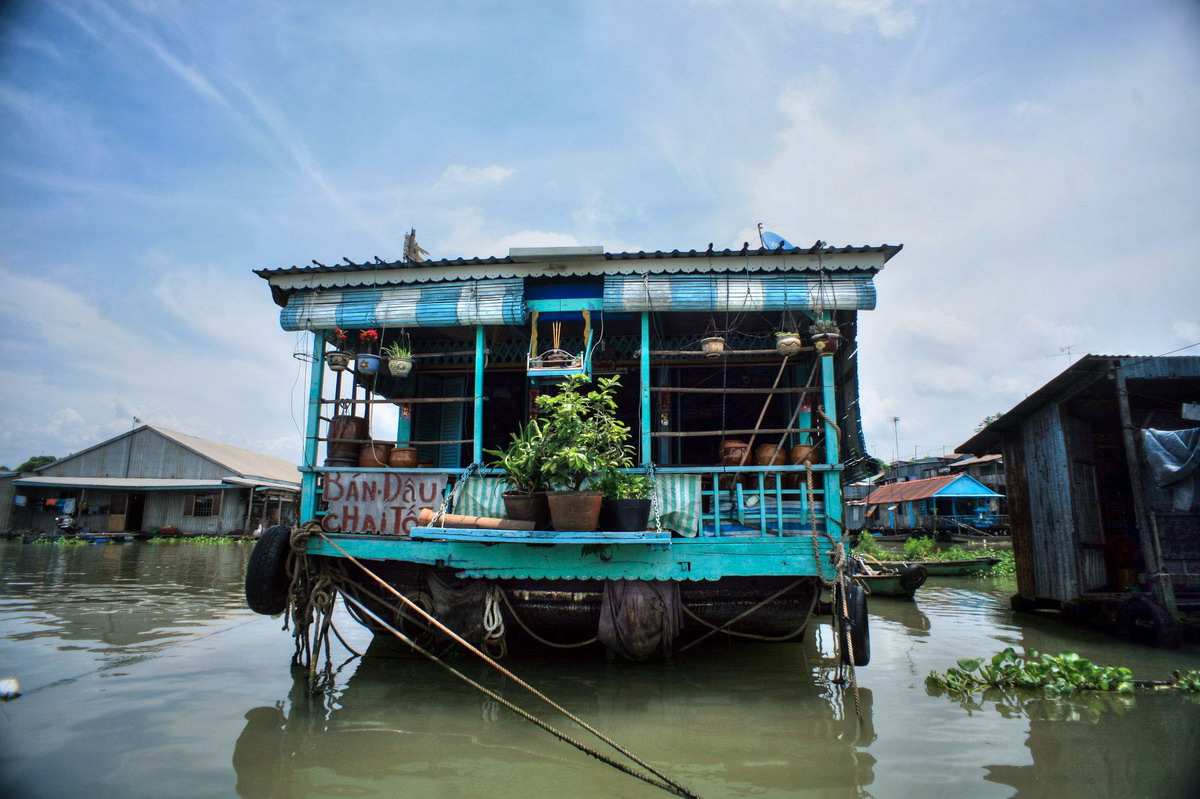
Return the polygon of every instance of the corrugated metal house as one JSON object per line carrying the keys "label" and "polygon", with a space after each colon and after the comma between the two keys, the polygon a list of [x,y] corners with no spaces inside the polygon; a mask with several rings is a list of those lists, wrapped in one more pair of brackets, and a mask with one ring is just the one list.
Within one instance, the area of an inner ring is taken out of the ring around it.
{"label": "corrugated metal house", "polygon": [[295,466],[288,461],[157,427],[146,425],[51,463],[35,472],[0,478],[0,493],[9,519],[0,519],[4,529],[52,531],[57,515],[74,515],[82,528],[104,532],[130,532],[154,530],[172,526],[185,533],[222,534],[239,533],[262,525],[294,521],[300,480]]}
{"label": "corrugated metal house", "polygon": [[898,530],[935,530],[956,527],[961,524],[976,528],[989,528],[994,526],[1001,496],[967,474],[957,474],[893,483],[876,487],[862,500],[866,507],[865,527],[871,529]]}
{"label": "corrugated metal house", "polygon": [[1019,591],[1012,604],[1019,609],[1053,608],[1108,625],[1118,621],[1132,634],[1140,621],[1160,644],[1178,640],[1177,622],[1200,609],[1200,492],[1195,492],[1195,474],[1170,486],[1158,486],[1148,470],[1142,443],[1145,430],[1178,431],[1200,426],[1187,409],[1200,399],[1200,357],[1143,358],[1087,355],[958,448],[975,455],[1002,453],[1006,467],[1010,517]]}

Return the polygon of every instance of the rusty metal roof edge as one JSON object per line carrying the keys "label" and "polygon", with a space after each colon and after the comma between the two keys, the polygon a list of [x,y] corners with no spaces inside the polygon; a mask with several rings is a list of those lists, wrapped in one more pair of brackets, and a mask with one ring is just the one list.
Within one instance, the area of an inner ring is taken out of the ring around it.
{"label": "rusty metal roof edge", "polygon": [[[605,261],[661,259],[726,258],[749,256],[759,257],[786,254],[792,255],[875,253],[883,253],[885,263],[903,249],[903,244],[893,245],[892,244],[813,248],[769,249],[763,248],[735,250],[642,251],[634,252],[604,253]],[[521,262],[509,256],[499,257],[446,259],[415,262],[396,261],[390,262],[383,261],[355,263],[345,259],[347,263],[324,265],[314,261],[314,266],[294,266],[283,268],[253,270],[255,274],[264,279],[282,275],[309,274],[324,274],[344,272],[374,272],[380,270],[397,270],[417,268],[440,267],[446,268],[485,265],[508,264],[529,266],[527,262]]]}

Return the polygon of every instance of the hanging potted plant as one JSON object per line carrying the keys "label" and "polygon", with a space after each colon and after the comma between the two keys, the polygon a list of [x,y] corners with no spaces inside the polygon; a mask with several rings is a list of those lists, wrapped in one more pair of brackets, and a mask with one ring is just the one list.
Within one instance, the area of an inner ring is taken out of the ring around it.
{"label": "hanging potted plant", "polygon": [[817,322],[809,328],[812,337],[814,348],[819,355],[833,355],[837,350],[841,341],[841,337],[837,324],[831,320]]}
{"label": "hanging potted plant", "polygon": [[359,332],[358,336],[359,342],[358,351],[355,357],[355,369],[358,374],[376,374],[381,369],[382,359],[375,351],[379,344],[380,337],[378,331],[373,329],[366,329]]}
{"label": "hanging potted plant", "polygon": [[537,529],[550,529],[550,515],[544,478],[542,471],[542,451],[544,443],[541,426],[537,420],[531,420],[511,435],[511,443],[503,449],[483,450],[494,459],[490,466],[501,469],[511,488],[502,493],[506,517],[517,520],[535,522]]}
{"label": "hanging potted plant", "polygon": [[776,350],[780,355],[789,356],[798,354],[802,348],[802,341],[799,333],[791,331],[780,331],[775,333],[775,346]]}
{"label": "hanging potted plant", "polygon": [[724,353],[725,347],[725,338],[720,336],[708,336],[700,340],[702,352],[708,357],[719,357]]}
{"label": "hanging potted plant", "polygon": [[630,532],[643,531],[648,527],[652,505],[651,493],[654,489],[653,483],[647,475],[613,470],[608,470],[595,482],[595,487],[602,492],[604,497],[601,509],[600,528],[607,531]]}
{"label": "hanging potted plant", "polygon": [[384,347],[382,353],[386,357],[389,371],[392,376],[401,377],[407,376],[411,371],[413,364],[411,343],[406,333],[402,333],[402,338]]}
{"label": "hanging potted plant", "polygon": [[586,392],[578,391],[589,381],[584,375],[574,375],[561,386],[558,394],[538,396],[537,403],[542,423],[543,455],[541,470],[547,485],[563,489],[550,492],[547,497],[555,530],[593,531],[597,526],[603,494],[596,490],[583,491],[583,484],[594,474],[632,466],[633,450],[628,444],[629,427],[615,417],[619,378],[598,378],[596,389]]}
{"label": "hanging potted plant", "polygon": [[326,363],[333,372],[342,372],[346,370],[354,359],[354,355],[344,349],[347,336],[346,332],[340,328],[334,328],[328,340],[334,345],[335,349],[325,354]]}

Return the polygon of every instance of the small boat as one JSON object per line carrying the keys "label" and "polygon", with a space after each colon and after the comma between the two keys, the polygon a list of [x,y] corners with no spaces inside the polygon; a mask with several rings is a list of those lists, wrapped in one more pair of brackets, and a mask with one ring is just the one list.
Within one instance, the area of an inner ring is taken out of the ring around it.
{"label": "small boat", "polygon": [[929,576],[974,576],[985,574],[1001,561],[997,557],[981,557],[972,559],[937,561],[881,561],[880,565],[893,569],[899,570],[911,565],[920,565],[925,568]]}
{"label": "small boat", "polygon": [[913,563],[903,568],[856,575],[856,579],[865,587],[872,596],[880,596],[904,598],[912,599],[915,593],[926,581],[928,573],[924,565]]}

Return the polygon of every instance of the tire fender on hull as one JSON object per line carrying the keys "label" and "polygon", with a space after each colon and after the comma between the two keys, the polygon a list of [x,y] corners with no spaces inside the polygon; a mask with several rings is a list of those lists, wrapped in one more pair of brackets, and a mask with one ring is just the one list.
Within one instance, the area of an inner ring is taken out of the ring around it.
{"label": "tire fender on hull", "polygon": [[[835,588],[834,614],[839,617],[838,629],[840,656],[842,663],[851,664],[851,647],[853,651],[853,666],[867,666],[870,661],[869,621],[866,592],[862,586],[855,581],[847,584],[839,583]],[[843,609],[842,595],[845,591],[845,604]]]}
{"label": "tire fender on hull", "polygon": [[287,573],[287,560],[290,553],[290,542],[291,528],[286,525],[275,525],[263,532],[252,550],[245,578],[245,593],[248,607],[254,612],[265,615],[277,615],[286,609],[289,584]]}

